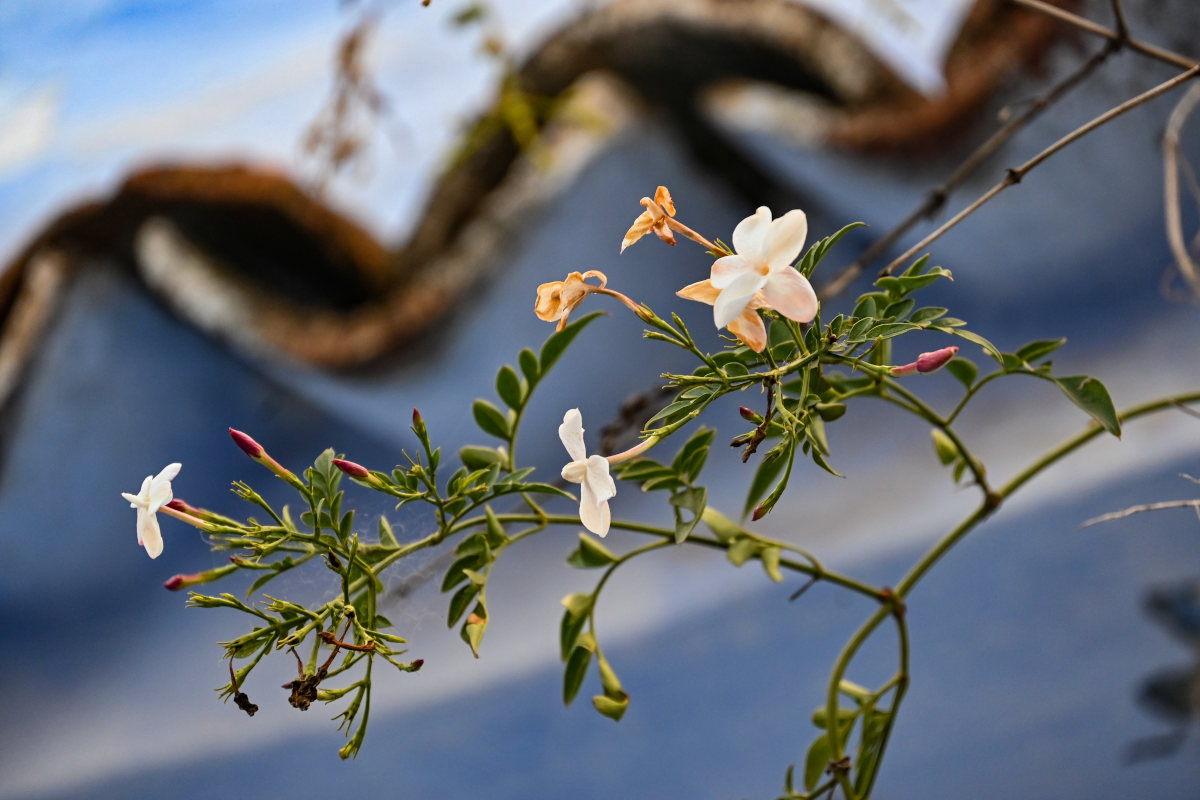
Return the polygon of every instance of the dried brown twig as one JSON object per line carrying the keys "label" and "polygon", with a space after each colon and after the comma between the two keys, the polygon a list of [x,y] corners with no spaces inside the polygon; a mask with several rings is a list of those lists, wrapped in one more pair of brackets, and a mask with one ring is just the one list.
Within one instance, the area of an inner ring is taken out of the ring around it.
{"label": "dried brown twig", "polygon": [[1179,508],[1194,508],[1200,514],[1200,499],[1185,500],[1165,501],[1155,503],[1136,505],[1121,510],[1108,513],[1088,520],[1081,524],[1081,528],[1101,523],[1124,518],[1138,513]]}
{"label": "dried brown twig", "polygon": [[1200,86],[1193,86],[1181,99],[1171,113],[1163,139],[1164,165],[1164,201],[1167,238],[1180,273],[1189,287],[1196,301],[1200,303],[1200,269],[1192,258],[1183,235],[1179,196],[1179,139],[1184,125],[1200,101]]}

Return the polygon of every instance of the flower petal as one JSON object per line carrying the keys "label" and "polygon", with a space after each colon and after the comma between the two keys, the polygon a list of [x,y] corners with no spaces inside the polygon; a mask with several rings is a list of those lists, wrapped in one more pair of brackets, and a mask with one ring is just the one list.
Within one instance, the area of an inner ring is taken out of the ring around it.
{"label": "flower petal", "polygon": [[587,476],[585,481],[595,495],[597,500],[603,502],[616,495],[616,487],[610,473],[610,462],[601,455],[592,455],[587,460]]}
{"label": "flower petal", "polygon": [[567,411],[564,415],[563,421],[558,430],[560,439],[573,461],[583,461],[586,457],[586,451],[584,443],[581,413],[577,407]]}
{"label": "flower petal", "polygon": [[753,272],[746,272],[737,278],[721,291],[714,305],[714,323],[719,328],[725,327],[743,312],[766,281],[766,276]]}
{"label": "flower petal", "polygon": [[610,525],[611,513],[606,500],[598,500],[598,499],[586,480],[581,487],[580,519],[585,528],[601,537],[606,536]]}
{"label": "flower petal", "polygon": [[654,221],[653,217],[649,211],[645,211],[635,219],[633,224],[626,233],[623,239],[621,247],[621,253],[629,246],[634,243],[652,229],[654,225]]}
{"label": "flower petal", "polygon": [[809,281],[795,269],[787,267],[769,275],[762,289],[764,297],[770,306],[784,316],[799,322],[806,323],[810,322],[815,318],[819,305],[819,301]]}
{"label": "flower petal", "polygon": [[765,235],[762,253],[764,261],[769,265],[772,271],[791,265],[801,253],[807,234],[807,222],[805,213],[797,209],[788,212],[780,218],[773,221]]}
{"label": "flower petal", "polygon": [[763,245],[771,224],[771,210],[764,206],[760,206],[753,215],[742,220],[735,228],[732,235],[732,239],[735,252],[755,262],[761,261],[764,250]]}
{"label": "flower petal", "polygon": [[754,264],[742,255],[733,255],[719,258],[713,263],[710,274],[710,279],[716,289],[724,289],[739,276],[751,270]]}
{"label": "flower petal", "polygon": [[715,303],[716,299],[719,294],[719,290],[712,284],[711,280],[705,280],[693,283],[676,292],[677,296],[682,298],[705,303],[711,305]]}
{"label": "flower petal", "polygon": [[760,316],[752,309],[753,304],[726,326],[730,331],[755,352],[762,352],[765,348],[767,340],[766,328]]}
{"label": "flower petal", "polygon": [[171,501],[173,497],[171,481],[178,473],[181,467],[181,463],[173,463],[166,466],[158,475],[154,477],[149,488],[148,506],[150,512],[154,512]]}
{"label": "flower petal", "polygon": [[572,483],[581,484],[587,479],[588,462],[585,460],[576,460],[570,462],[562,468],[561,473],[562,478]]}
{"label": "flower petal", "polygon": [[144,546],[149,556],[153,559],[158,557],[163,552],[163,542],[159,525],[155,514],[139,508],[138,513],[138,543]]}

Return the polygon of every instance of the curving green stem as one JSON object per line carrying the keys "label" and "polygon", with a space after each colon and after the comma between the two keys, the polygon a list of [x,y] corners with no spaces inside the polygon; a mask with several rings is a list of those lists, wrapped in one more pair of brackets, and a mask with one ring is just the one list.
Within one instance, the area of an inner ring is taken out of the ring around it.
{"label": "curving green stem", "polygon": [[[895,588],[895,594],[902,601],[941,558],[1018,489],[1038,474],[1101,434],[1105,430],[1094,421],[1085,429],[1043,454],[996,491],[987,495],[976,510],[951,530],[913,565]],[[826,711],[834,761],[842,757],[838,716],[838,701],[839,687],[852,660],[864,642],[894,610],[882,606],[857,630],[838,655],[828,684]],[[1119,420],[1123,423],[1142,416],[1186,403],[1200,401],[1200,391],[1191,391],[1161,398],[1131,407],[1117,414]],[[858,795],[846,779],[840,782],[847,800],[856,800]],[[893,719],[904,693],[898,691],[892,706]],[[907,659],[907,636],[903,645]],[[864,796],[870,795],[869,785]]]}

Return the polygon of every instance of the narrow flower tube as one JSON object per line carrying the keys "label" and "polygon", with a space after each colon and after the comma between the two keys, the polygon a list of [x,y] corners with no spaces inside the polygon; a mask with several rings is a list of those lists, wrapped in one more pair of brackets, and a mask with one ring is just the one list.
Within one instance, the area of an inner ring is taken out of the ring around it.
{"label": "narrow flower tube", "polygon": [[219,579],[236,571],[239,567],[234,564],[199,573],[183,574],[176,574],[163,583],[164,588],[174,592],[193,586],[208,583]]}
{"label": "narrow flower tube", "polygon": [[279,478],[300,489],[306,488],[303,482],[293,473],[281,465],[270,456],[261,445],[246,433],[230,427],[228,431],[233,441],[247,456],[266,467]]}

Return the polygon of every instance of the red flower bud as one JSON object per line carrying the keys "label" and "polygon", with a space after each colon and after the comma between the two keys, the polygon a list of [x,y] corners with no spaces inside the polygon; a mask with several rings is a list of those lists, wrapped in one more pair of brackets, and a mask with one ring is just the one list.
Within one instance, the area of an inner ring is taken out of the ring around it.
{"label": "red flower bud", "polygon": [[333,459],[332,463],[344,473],[350,477],[361,480],[366,480],[370,478],[370,472],[363,466],[351,461],[340,459]]}
{"label": "red flower bud", "polygon": [[410,663],[414,670],[418,670],[422,667],[424,663],[424,659],[417,659]]}
{"label": "red flower bud", "polygon": [[257,459],[263,456],[265,452],[263,448],[252,438],[246,434],[230,427],[229,433],[234,442],[245,454],[253,459]]}
{"label": "red flower bud", "polygon": [[746,406],[739,407],[739,412],[743,419],[752,422],[761,422],[761,417],[758,413],[747,407]]}
{"label": "red flower bud", "polygon": [[763,505],[758,505],[760,506],[756,507],[752,515],[752,520],[755,521],[759,520],[761,517],[765,516],[768,511]]}

